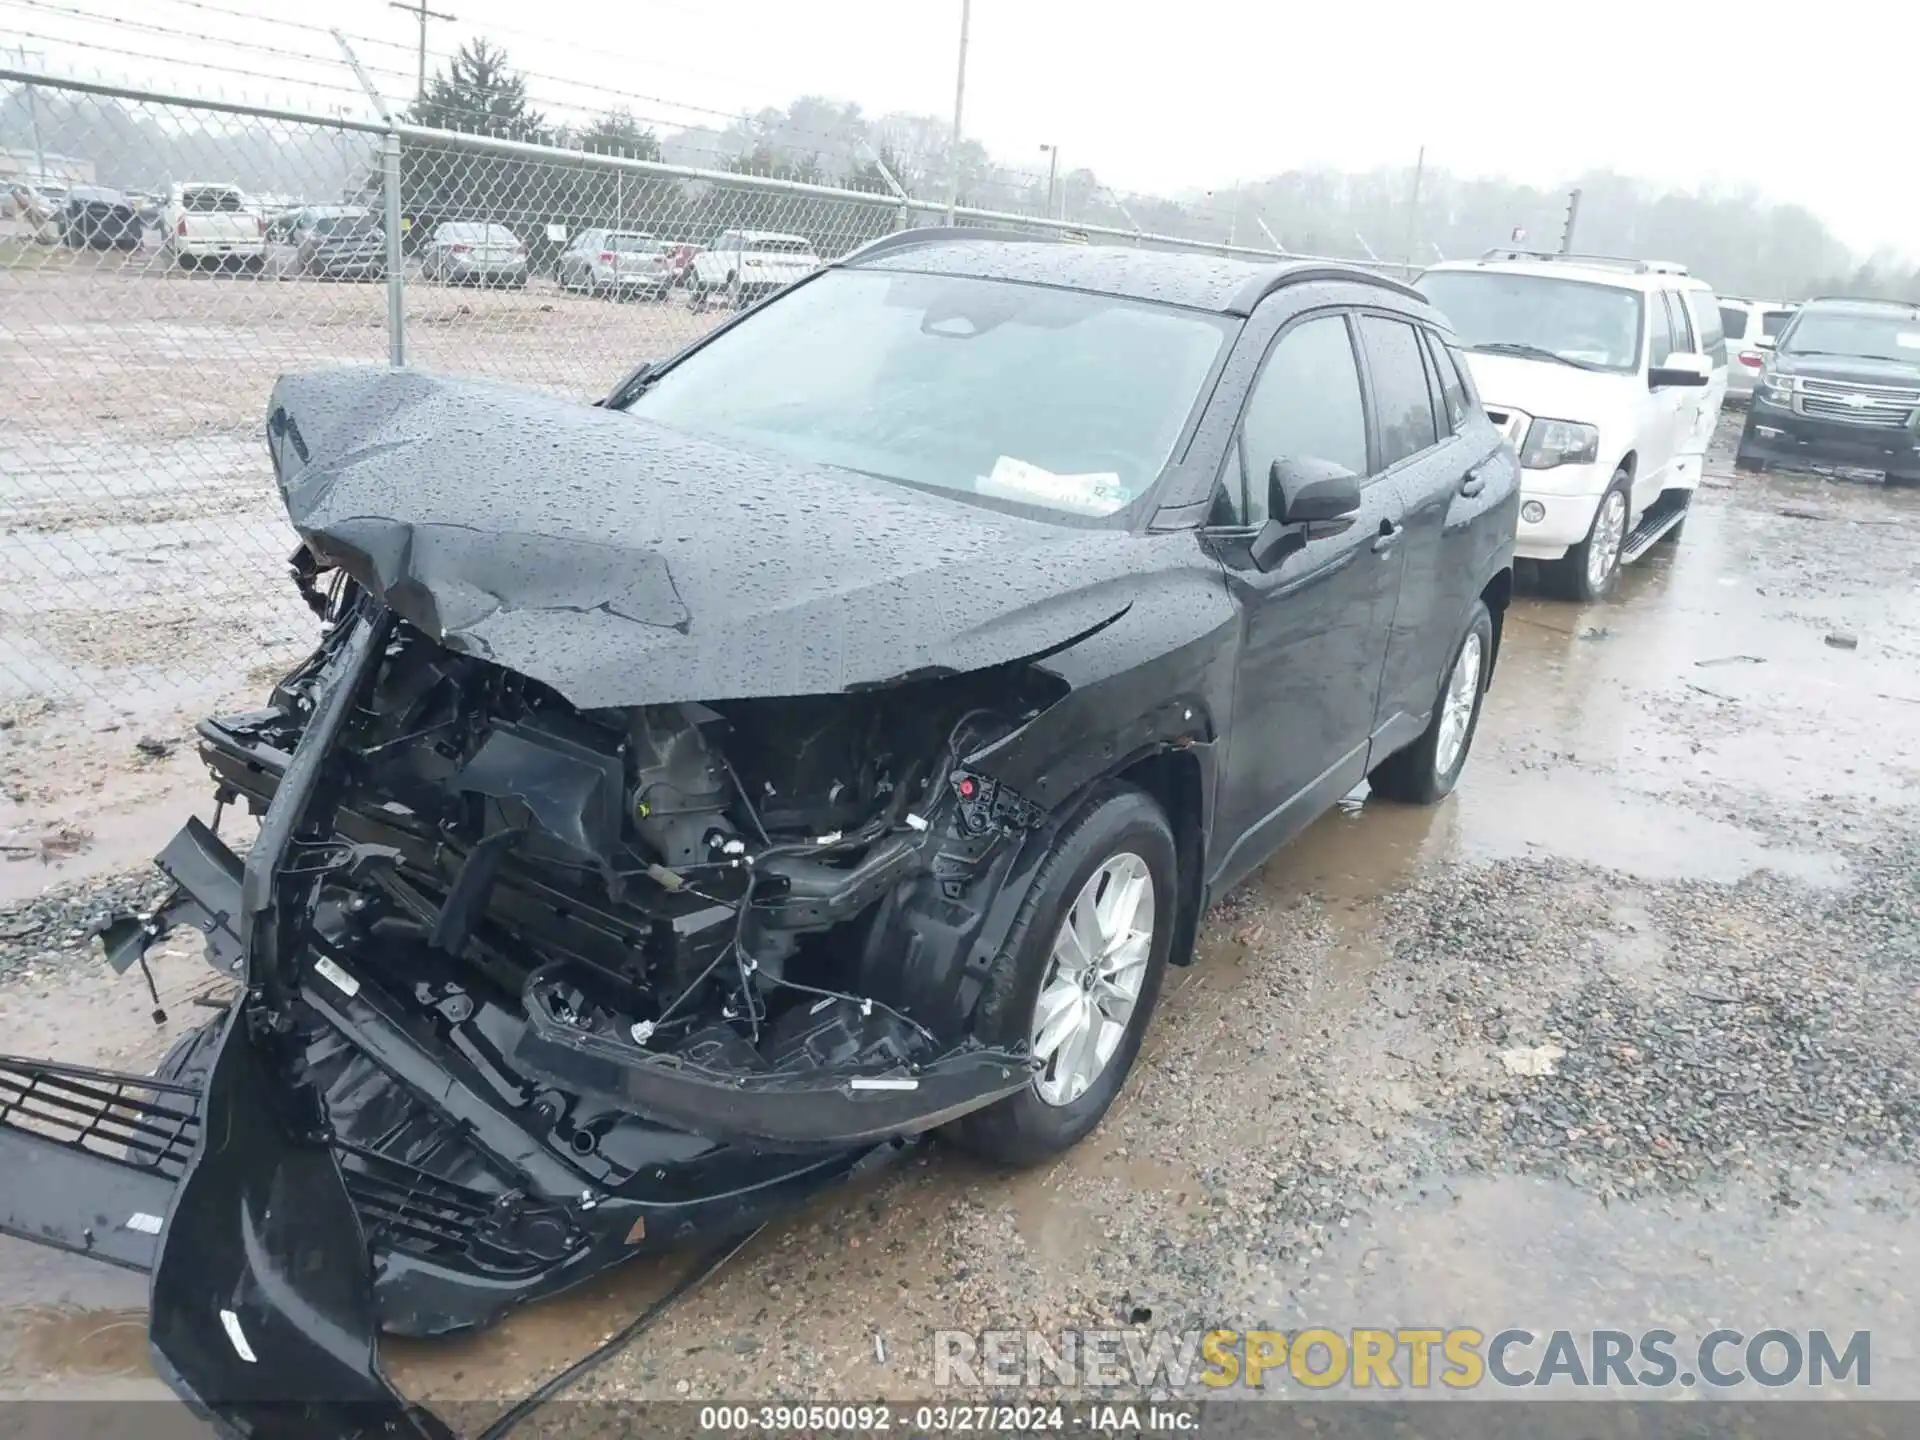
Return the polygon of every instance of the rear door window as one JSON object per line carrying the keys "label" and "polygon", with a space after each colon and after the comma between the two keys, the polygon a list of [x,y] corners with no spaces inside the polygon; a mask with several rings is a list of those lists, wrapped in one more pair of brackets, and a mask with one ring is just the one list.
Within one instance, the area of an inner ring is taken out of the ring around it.
{"label": "rear door window", "polygon": [[1766,338],[1777,340],[1796,312],[1782,309],[1761,312],[1761,335]]}
{"label": "rear door window", "polygon": [[1668,310],[1674,351],[1685,354],[1699,353],[1699,348],[1696,344],[1692,320],[1680,293],[1673,291],[1665,291],[1663,297]]}
{"label": "rear door window", "polygon": [[1738,343],[1745,339],[1748,317],[1748,313],[1744,308],[1722,304],[1719,308],[1719,312],[1723,334],[1729,342]]}
{"label": "rear door window", "polygon": [[1381,444],[1380,469],[1384,470],[1436,444],[1437,438],[1434,411],[1419,339],[1411,322],[1366,314],[1358,322],[1366,350]]}

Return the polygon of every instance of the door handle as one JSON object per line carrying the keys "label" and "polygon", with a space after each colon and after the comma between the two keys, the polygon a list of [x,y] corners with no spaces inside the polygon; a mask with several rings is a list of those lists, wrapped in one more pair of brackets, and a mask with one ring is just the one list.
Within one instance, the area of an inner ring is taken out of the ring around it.
{"label": "door handle", "polygon": [[1389,519],[1382,519],[1377,533],[1370,546],[1374,553],[1383,554],[1391,550],[1402,532],[1403,526]]}
{"label": "door handle", "polygon": [[1464,497],[1475,497],[1484,490],[1486,481],[1482,466],[1468,471],[1459,484],[1458,493]]}

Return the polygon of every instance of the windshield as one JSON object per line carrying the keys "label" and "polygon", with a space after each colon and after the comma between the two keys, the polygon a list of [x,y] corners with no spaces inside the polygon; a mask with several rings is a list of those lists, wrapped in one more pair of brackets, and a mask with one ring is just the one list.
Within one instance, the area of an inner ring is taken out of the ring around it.
{"label": "windshield", "polygon": [[1638,368],[1642,319],[1642,296],[1635,290],[1574,280],[1487,270],[1483,271],[1430,271],[1416,285],[1452,322],[1464,346],[1475,351],[1495,347],[1526,347],[1594,369],[1632,373]]}
{"label": "windshield", "polygon": [[1920,312],[1886,315],[1809,310],[1800,313],[1798,320],[1784,336],[1780,347],[1782,351],[1797,354],[1824,354],[1891,361],[1911,365],[1920,365]]}
{"label": "windshield", "polygon": [[661,253],[662,245],[650,236],[635,234],[625,234],[615,233],[606,237],[602,248],[618,253]]}
{"label": "windshield", "polygon": [[1230,331],[1225,318],[1098,295],[988,280],[868,271],[830,271],[743,321],[662,374],[629,406],[632,412],[687,432],[755,445],[779,454],[971,496],[988,496],[1060,514],[1094,518],[1111,515],[1147,491],[1165,466]]}

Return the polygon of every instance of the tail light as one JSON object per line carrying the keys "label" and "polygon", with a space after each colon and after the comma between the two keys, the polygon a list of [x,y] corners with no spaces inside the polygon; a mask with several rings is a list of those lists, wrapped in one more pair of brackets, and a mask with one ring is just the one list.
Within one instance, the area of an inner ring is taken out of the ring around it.
{"label": "tail light", "polygon": [[188,233],[188,224],[186,218],[183,216],[177,220],[175,230],[176,235],[180,237],[185,237]]}
{"label": "tail light", "polygon": [[616,253],[611,251],[602,251],[599,255],[599,259],[600,263],[608,265],[614,264],[617,258]]}
{"label": "tail light", "polygon": [[466,244],[455,244],[450,247],[450,253],[453,255],[465,255],[470,253],[471,247]]}
{"label": "tail light", "polygon": [[1760,369],[1764,363],[1764,358],[1761,354],[1751,351],[1744,351],[1737,354],[1739,363],[1751,369]]}

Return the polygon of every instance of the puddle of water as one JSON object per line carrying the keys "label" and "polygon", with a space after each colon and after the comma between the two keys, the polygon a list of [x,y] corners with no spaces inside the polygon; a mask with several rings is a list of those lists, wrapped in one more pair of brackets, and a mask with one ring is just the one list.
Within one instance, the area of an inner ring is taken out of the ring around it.
{"label": "puddle of water", "polygon": [[[1768,1328],[1825,1329],[1841,1348],[1854,1330],[1872,1331],[1873,1395],[1882,1400],[1920,1398],[1910,1297],[1920,1285],[1920,1253],[1911,1244],[1911,1207],[1916,1198],[1911,1176],[1869,1172],[1816,1177],[1786,1206],[1751,1182],[1736,1182],[1703,1199],[1615,1201],[1610,1205],[1559,1181],[1481,1174],[1426,1179],[1408,1200],[1343,1230],[1303,1279],[1247,1296],[1251,1307],[1283,1329],[1469,1325],[1490,1336],[1512,1326],[1543,1337],[1558,1328],[1584,1335],[1593,1328],[1674,1330],[1682,1358],[1696,1340],[1723,1326],[1750,1336]],[[1538,1360],[1543,1342],[1534,1344],[1522,1366]],[[1480,1399],[1501,1387],[1487,1386],[1471,1392]],[[1751,1384],[1729,1394],[1765,1393]]]}

